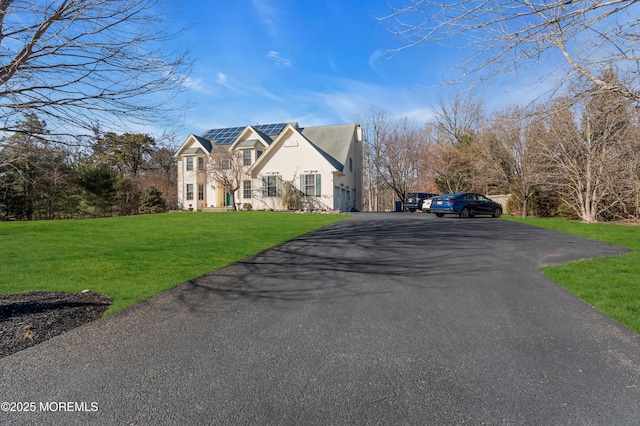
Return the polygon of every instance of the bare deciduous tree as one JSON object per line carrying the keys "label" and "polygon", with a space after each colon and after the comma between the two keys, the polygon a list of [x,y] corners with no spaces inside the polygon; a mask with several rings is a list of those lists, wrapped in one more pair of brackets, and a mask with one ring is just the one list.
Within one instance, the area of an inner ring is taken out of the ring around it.
{"label": "bare deciduous tree", "polygon": [[497,115],[491,122],[490,126],[480,132],[476,145],[476,156],[474,160],[476,164],[476,174],[473,187],[487,194],[501,194],[506,193],[514,177],[515,169],[515,158],[511,146],[514,142],[517,131],[512,121],[504,116]]}
{"label": "bare deciduous tree", "polygon": [[477,165],[477,141],[480,128],[483,118],[483,114],[480,101],[476,99],[465,97],[458,93],[448,101],[440,99],[438,108],[434,112],[436,122],[438,126],[437,145],[437,158],[439,162],[436,181],[439,191],[450,193],[473,189]]}
{"label": "bare deciduous tree", "polygon": [[463,95],[461,92],[457,92],[450,100],[439,99],[438,108],[434,110],[435,119],[444,135],[449,135],[451,145],[462,145],[475,137],[484,119],[482,104],[480,100],[472,97]]}
{"label": "bare deciduous tree", "polygon": [[437,176],[435,180],[438,191],[445,193],[454,193],[473,189],[473,176],[475,171],[475,167],[473,161],[473,147],[469,145],[456,146],[439,141],[437,148],[439,165]]}
{"label": "bare deciduous tree", "polygon": [[537,147],[544,143],[547,139],[548,135],[541,115],[534,110],[531,111],[519,110],[525,115],[520,117],[523,121],[521,123],[524,134],[520,139],[515,141],[514,150],[514,155],[516,160],[514,178],[511,187],[512,196],[519,202],[521,207],[519,212],[522,217],[526,217],[529,213],[530,202],[538,192],[540,186],[543,182],[544,174],[540,173],[546,166],[544,157],[540,157]]}
{"label": "bare deciduous tree", "polygon": [[522,217],[526,217],[533,197],[541,180],[538,168],[535,146],[536,141],[547,138],[546,128],[542,127],[535,110],[526,109],[522,107],[514,106],[498,112],[481,134],[480,143],[480,149],[483,159],[483,168],[493,182],[502,189],[508,189],[518,205],[517,210]]}
{"label": "bare deciduous tree", "polygon": [[[391,53],[427,43],[469,48],[468,59],[459,65],[462,79],[474,74],[482,81],[497,74],[521,70],[549,59],[559,58],[567,74],[556,83],[560,85],[575,80],[576,76],[587,77],[599,90],[612,91],[636,102],[640,102],[640,74],[638,70],[640,59],[638,37],[640,22],[638,18],[640,4],[632,0],[589,1],[553,0],[548,1],[516,0],[504,1],[494,0],[450,1],[428,0],[404,0],[401,6],[392,8],[388,15],[379,19],[391,25],[391,31],[400,38],[400,45]],[[615,82],[598,77],[603,68],[614,69],[621,78]]]}
{"label": "bare deciduous tree", "polygon": [[440,163],[439,161],[438,138],[438,128],[437,123],[427,122],[422,131],[424,142],[421,147],[421,151],[416,154],[419,156],[419,168],[417,185],[417,189],[421,191],[432,192],[437,192],[435,181],[438,175]]}
{"label": "bare deciduous tree", "polygon": [[52,135],[76,136],[84,130],[89,132],[98,120],[103,126],[116,126],[121,129],[123,123],[130,124],[135,122],[160,123],[168,118],[172,99],[186,77],[189,64],[186,52],[167,50],[167,42],[181,32],[167,12],[167,5],[158,0],[1,0],[0,5],[0,132],[13,132],[18,118],[25,113],[36,114],[50,124]]}
{"label": "bare deciduous tree", "polygon": [[391,120],[390,113],[384,109],[372,106],[369,111],[363,122],[363,182],[365,189],[366,199],[365,205],[367,205],[369,211],[379,211],[381,205],[380,198],[380,193],[384,185],[381,174],[384,142],[387,138],[391,130]]}
{"label": "bare deciduous tree", "polygon": [[408,192],[416,190],[421,161],[420,155],[423,151],[423,146],[428,141],[424,133],[424,129],[415,127],[406,118],[397,122],[386,137],[382,142],[380,164],[380,174],[383,180],[396,194],[399,200],[404,201]]}
{"label": "bare deciduous tree", "polygon": [[621,178],[625,184],[623,191],[624,200],[622,204],[622,208],[627,217],[631,217],[640,218],[640,139],[637,135],[640,130],[640,111],[636,108],[632,110],[633,118],[633,124],[632,128],[635,129],[635,133],[630,136],[626,145],[624,155],[627,165],[625,174]]}
{"label": "bare deciduous tree", "polygon": [[245,176],[245,169],[241,152],[229,150],[227,146],[214,146],[212,153],[208,160],[204,170],[202,172],[206,173],[212,182],[220,186],[224,191],[232,196],[232,208],[237,211],[236,198],[236,193],[240,188],[242,184],[243,176]]}
{"label": "bare deciduous tree", "polygon": [[[602,213],[620,203],[621,181],[620,177],[625,175],[628,164],[625,157],[629,127],[628,101],[609,92],[596,91],[595,93],[582,95],[577,103],[575,98],[556,101],[549,123],[549,137],[545,143],[540,144],[537,148],[546,167],[545,174],[545,186],[557,192],[565,204],[575,212],[581,220],[587,223],[593,223],[598,221]],[[578,91],[584,94],[585,88]]]}
{"label": "bare deciduous tree", "polygon": [[161,147],[152,153],[148,164],[148,168],[144,171],[142,178],[144,188],[154,187],[161,191],[167,206],[172,209],[176,209],[178,205],[177,193],[175,189],[177,184],[177,165],[173,153],[176,151],[167,147]]}

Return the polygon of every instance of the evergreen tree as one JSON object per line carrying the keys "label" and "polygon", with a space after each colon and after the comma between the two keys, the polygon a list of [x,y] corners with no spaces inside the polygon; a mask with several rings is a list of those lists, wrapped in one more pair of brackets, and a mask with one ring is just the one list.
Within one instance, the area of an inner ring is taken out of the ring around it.
{"label": "evergreen tree", "polygon": [[88,163],[80,167],[77,172],[77,183],[82,189],[84,193],[83,200],[88,209],[88,213],[92,216],[109,216],[113,214],[116,201],[116,187],[118,178],[117,172],[103,165],[97,165]]}
{"label": "evergreen tree", "polygon": [[47,137],[48,131],[45,123],[34,114],[26,114],[24,120],[16,123],[17,132],[3,141],[0,156],[0,186],[3,190],[0,194],[0,218],[12,220],[55,219],[60,212],[67,216],[74,207],[73,167],[70,163],[68,150]]}
{"label": "evergreen tree", "polygon": [[166,211],[166,202],[162,196],[162,192],[153,186],[150,186],[147,190],[140,201],[140,205],[139,212],[142,214],[146,214],[161,213]]}

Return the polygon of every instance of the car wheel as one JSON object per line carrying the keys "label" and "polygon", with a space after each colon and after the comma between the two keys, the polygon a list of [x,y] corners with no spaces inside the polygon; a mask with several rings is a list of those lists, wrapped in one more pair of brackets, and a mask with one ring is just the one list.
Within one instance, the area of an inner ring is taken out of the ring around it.
{"label": "car wheel", "polygon": [[439,217],[443,217],[444,215],[444,213],[436,213],[436,216]]}
{"label": "car wheel", "polygon": [[496,207],[493,211],[492,215],[494,218],[498,218],[500,217],[502,213],[502,209],[498,207]]}
{"label": "car wheel", "polygon": [[469,208],[467,207],[464,207],[460,213],[460,217],[463,218],[470,218],[471,216],[471,212]]}

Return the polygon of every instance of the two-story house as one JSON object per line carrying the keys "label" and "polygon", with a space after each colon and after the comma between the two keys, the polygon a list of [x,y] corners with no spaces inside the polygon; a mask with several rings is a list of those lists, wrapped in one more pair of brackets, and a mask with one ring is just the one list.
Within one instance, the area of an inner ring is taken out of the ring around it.
{"label": "two-story house", "polygon": [[312,209],[346,211],[362,210],[362,130],[358,124],[348,124],[300,128],[297,123],[279,123],[208,130],[200,136],[190,135],[174,156],[178,162],[178,191],[179,209],[205,210],[209,208],[232,207],[243,208],[283,210],[284,206],[282,199],[284,185],[295,186],[304,201],[304,208]]}

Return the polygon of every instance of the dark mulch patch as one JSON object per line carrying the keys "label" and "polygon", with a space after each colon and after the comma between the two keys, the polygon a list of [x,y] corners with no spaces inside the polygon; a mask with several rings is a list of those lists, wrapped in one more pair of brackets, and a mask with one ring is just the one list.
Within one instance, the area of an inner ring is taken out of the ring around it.
{"label": "dark mulch patch", "polygon": [[101,317],[110,306],[112,302],[108,296],[91,292],[71,293],[49,292],[31,292],[18,294],[0,295],[0,357],[6,356],[47,340],[53,337]]}

